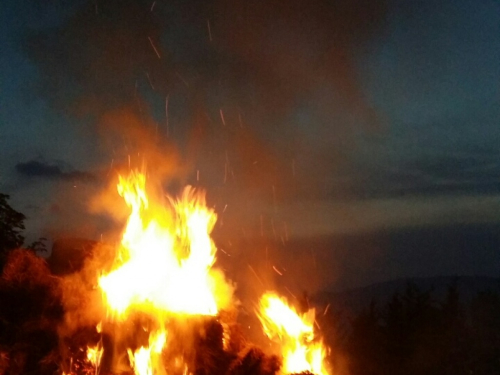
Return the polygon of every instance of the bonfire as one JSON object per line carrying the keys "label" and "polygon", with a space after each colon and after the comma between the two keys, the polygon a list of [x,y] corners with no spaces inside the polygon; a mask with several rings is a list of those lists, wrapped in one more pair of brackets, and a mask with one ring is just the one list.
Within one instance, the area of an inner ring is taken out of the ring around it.
{"label": "bonfire", "polygon": [[189,186],[176,198],[151,193],[147,185],[146,174],[141,171],[133,170],[126,175],[119,175],[117,191],[128,207],[129,215],[119,243],[115,246],[106,245],[96,246],[95,254],[78,273],[65,277],[62,283],[65,318],[59,329],[60,342],[56,357],[61,375],[95,374],[177,375],[241,374],[328,374],[325,359],[328,351],[316,331],[314,309],[298,312],[275,292],[265,292],[254,311],[270,344],[266,352],[244,339],[237,318],[238,304],[235,294],[235,287],[217,267],[217,249],[210,235],[218,217],[213,209],[207,206],[204,193]]}

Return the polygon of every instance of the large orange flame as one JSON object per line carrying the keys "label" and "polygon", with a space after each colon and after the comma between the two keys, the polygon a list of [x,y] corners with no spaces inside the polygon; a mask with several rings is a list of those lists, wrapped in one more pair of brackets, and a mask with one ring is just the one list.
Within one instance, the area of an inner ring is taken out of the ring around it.
{"label": "large orange flame", "polygon": [[125,322],[132,312],[145,313],[156,321],[156,328],[149,331],[149,347],[141,347],[134,352],[129,351],[130,362],[137,375],[165,373],[161,365],[161,353],[164,348],[167,336],[165,325],[168,315],[184,316],[195,315],[216,315],[218,311],[230,302],[232,289],[225,281],[221,273],[212,268],[215,261],[216,248],[210,236],[216,220],[215,212],[206,206],[204,195],[190,187],[186,188],[179,199],[169,199],[167,205],[161,205],[151,202],[146,191],[146,175],[133,170],[127,177],[119,176],[118,191],[131,210],[116,259],[114,269],[99,278],[99,285],[102,291],[108,312],[108,319],[117,322]]}
{"label": "large orange flame", "polygon": [[328,375],[324,362],[327,351],[321,341],[316,338],[314,333],[315,313],[314,309],[310,309],[307,313],[299,314],[294,308],[289,306],[285,300],[273,293],[268,292],[261,297],[258,315],[263,325],[265,334],[270,338],[279,342],[283,359],[282,373],[287,374],[309,372],[318,375]]}

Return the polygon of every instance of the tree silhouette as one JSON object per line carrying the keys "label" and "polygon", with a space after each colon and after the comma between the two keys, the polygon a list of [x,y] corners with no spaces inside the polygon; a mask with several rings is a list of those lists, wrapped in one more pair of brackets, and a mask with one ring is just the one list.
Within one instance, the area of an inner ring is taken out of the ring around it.
{"label": "tree silhouette", "polygon": [[8,203],[9,195],[0,193],[0,266],[3,266],[6,256],[9,251],[21,247],[24,241],[24,237],[21,232],[25,229],[24,222],[26,218],[25,215],[13,209]]}
{"label": "tree silhouette", "polygon": [[353,375],[374,375],[383,374],[385,369],[384,365],[387,361],[387,354],[385,350],[385,340],[381,325],[381,315],[377,309],[376,302],[372,300],[368,309],[363,310],[359,315],[352,319],[351,324],[351,331],[347,343],[347,349],[351,357],[355,359],[350,364],[350,373]]}
{"label": "tree silhouette", "polygon": [[456,280],[448,289],[440,304],[432,298],[432,290],[420,291],[415,284],[409,283],[403,293],[395,293],[379,310],[373,302],[368,309],[361,311],[351,322],[350,333],[347,339],[347,345],[343,348],[348,359],[349,373],[353,375],[470,375],[497,375],[500,364],[500,297],[496,292],[490,291],[481,292],[471,301],[464,305],[460,298]]}
{"label": "tree silhouette", "polygon": [[386,348],[388,356],[385,374],[420,374],[425,373],[430,374],[435,361],[433,348],[436,336],[440,335],[438,324],[438,309],[431,296],[431,291],[420,291],[414,283],[408,283],[403,294],[396,293],[387,304],[383,320],[383,329],[387,347]]}
{"label": "tree silhouette", "polygon": [[36,254],[42,253],[46,253],[48,251],[47,248],[47,243],[46,245],[47,238],[43,237],[40,237],[39,239],[33,242],[25,248],[32,251]]}
{"label": "tree silhouette", "polygon": [[471,304],[470,314],[472,339],[470,345],[473,354],[472,363],[477,373],[488,375],[498,374],[498,370],[500,367],[500,297],[497,293],[488,290],[478,294]]}

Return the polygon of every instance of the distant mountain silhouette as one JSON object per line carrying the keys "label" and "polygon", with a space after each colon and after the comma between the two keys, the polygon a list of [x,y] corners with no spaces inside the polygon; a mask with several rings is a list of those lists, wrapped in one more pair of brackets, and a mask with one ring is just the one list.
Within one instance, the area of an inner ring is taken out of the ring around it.
{"label": "distant mountain silhouette", "polygon": [[329,304],[331,308],[341,310],[349,315],[358,313],[363,309],[367,308],[373,300],[379,306],[384,306],[395,293],[403,294],[408,284],[412,284],[422,291],[431,291],[432,296],[436,302],[441,302],[444,298],[449,286],[456,285],[460,297],[460,301],[467,304],[480,292],[488,290],[500,294],[500,278],[477,276],[438,276],[440,277],[420,278],[403,278],[374,284],[364,287],[357,288],[339,292],[330,292],[326,291],[315,294],[311,299],[314,304],[321,308],[326,308]]}

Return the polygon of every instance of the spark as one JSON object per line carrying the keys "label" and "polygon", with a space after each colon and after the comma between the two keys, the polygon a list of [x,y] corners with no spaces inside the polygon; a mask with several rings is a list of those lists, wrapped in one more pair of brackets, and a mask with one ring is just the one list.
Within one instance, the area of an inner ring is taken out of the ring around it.
{"label": "spark", "polygon": [[148,39],[158,58],[161,59],[161,57],[151,38],[151,37],[148,36]]}
{"label": "spark", "polygon": [[113,157],[110,164],[109,170],[107,174],[109,177],[109,174],[111,171],[113,167],[114,161]]}
{"label": "spark", "polygon": [[152,4],[151,8],[150,9],[151,13],[152,12],[154,7],[155,7],[156,2],[155,0]]}
{"label": "spark", "polygon": [[218,249],[220,250],[225,254],[228,256],[231,256],[231,254],[227,253],[224,249],[220,248]]}
{"label": "spark", "polygon": [[166,122],[167,132],[167,138],[169,135],[169,120],[168,111],[169,95],[166,96],[165,105]]}
{"label": "spark", "polygon": [[199,182],[199,170],[197,170],[197,182]]}
{"label": "spark", "polygon": [[240,126],[240,128],[243,128],[242,118],[241,117],[241,113],[238,113],[239,122]]}
{"label": "spark", "polygon": [[224,175],[224,183],[226,183],[227,179],[227,175],[229,163],[228,154],[226,149],[225,154],[225,163],[224,170],[225,168]]}
{"label": "spark", "polygon": [[212,36],[210,24],[209,20],[207,18],[207,25],[208,29],[209,37],[210,42],[212,42]]}
{"label": "spark", "polygon": [[220,111],[220,115],[223,125],[226,126],[226,125],[223,112],[221,108]]}
{"label": "spark", "polygon": [[251,265],[248,264],[248,266],[259,282],[264,288],[265,286],[264,284],[257,274]]}
{"label": "spark", "polygon": [[285,287],[285,288],[291,296],[295,299],[297,299],[297,296],[296,298],[295,294],[292,293],[288,287]]}
{"label": "spark", "polygon": [[276,196],[276,190],[274,185],[272,185],[273,197],[273,201],[274,209],[275,213],[277,213]]}
{"label": "spark", "polygon": [[182,82],[186,85],[184,86],[189,87],[189,85],[187,81],[177,72],[174,73],[182,80]]}
{"label": "spark", "polygon": [[330,307],[330,304],[328,304],[325,309],[323,315],[324,317],[326,315]]}
{"label": "spark", "polygon": [[272,267],[275,272],[281,276],[283,276],[283,274],[273,265]]}
{"label": "spark", "polygon": [[148,79],[150,85],[153,90],[155,90],[155,89],[151,80],[150,76],[148,72],[146,72],[146,75]]}
{"label": "spark", "polygon": [[321,327],[316,319],[314,321],[315,326],[320,330],[321,330]]}

